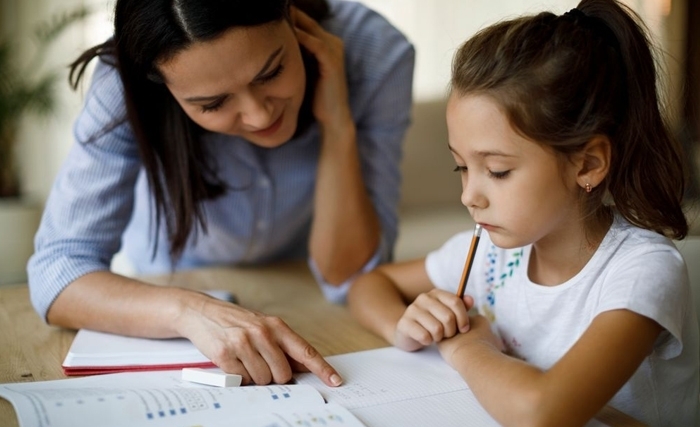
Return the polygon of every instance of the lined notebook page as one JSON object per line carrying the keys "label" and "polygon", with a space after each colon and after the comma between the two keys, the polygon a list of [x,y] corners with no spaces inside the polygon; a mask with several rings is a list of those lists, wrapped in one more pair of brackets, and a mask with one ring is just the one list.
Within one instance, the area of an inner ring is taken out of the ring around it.
{"label": "lined notebook page", "polygon": [[433,425],[438,419],[441,426],[499,426],[478,403],[462,378],[441,357],[434,346],[418,352],[409,353],[392,347],[379,349],[333,356],[326,358],[339,372],[345,381],[343,386],[336,388],[327,387],[313,375],[301,374],[296,377],[298,383],[309,384],[318,389],[327,401],[346,407],[370,427],[417,426]]}

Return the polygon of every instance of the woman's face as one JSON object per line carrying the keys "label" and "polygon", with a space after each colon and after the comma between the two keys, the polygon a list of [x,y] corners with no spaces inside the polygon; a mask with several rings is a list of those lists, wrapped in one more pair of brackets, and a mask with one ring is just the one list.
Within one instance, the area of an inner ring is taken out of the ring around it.
{"label": "woman's face", "polygon": [[254,27],[239,27],[229,30],[214,40],[196,43],[158,65],[167,87],[188,116],[201,127],[209,131],[242,137],[261,147],[277,147],[290,139],[296,130],[298,116],[305,92],[305,71],[298,42],[292,28],[287,21],[281,20]]}

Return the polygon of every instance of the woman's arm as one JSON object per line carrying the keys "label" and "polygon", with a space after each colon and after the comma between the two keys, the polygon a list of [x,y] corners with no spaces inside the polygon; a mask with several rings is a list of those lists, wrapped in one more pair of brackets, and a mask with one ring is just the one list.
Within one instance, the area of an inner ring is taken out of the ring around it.
{"label": "woman's arm", "polygon": [[356,138],[355,126],[349,116],[345,122],[334,125],[323,125],[321,129],[322,141],[317,173],[314,206],[314,214],[309,243],[309,252],[325,281],[331,284],[341,284],[363,267],[378,249],[381,231],[379,220],[368,194],[362,176]]}
{"label": "woman's arm", "polygon": [[627,310],[612,310],[598,315],[574,346],[549,370],[543,371],[525,362],[502,353],[502,344],[491,332],[489,323],[482,315],[471,318],[471,330],[465,334],[460,334],[438,344],[443,357],[460,373],[485,409],[504,426],[574,426],[583,425],[601,409],[629,379],[652,349],[654,343],[662,329],[655,321]]}
{"label": "woman's arm", "polygon": [[302,366],[317,375],[329,386],[338,386],[341,380],[337,373],[314,348],[279,318],[252,311],[198,292],[174,287],[154,286],[107,272],[93,272],[78,278],[61,292],[48,311],[48,322],[59,326],[76,329],[85,328],[125,335],[155,338],[186,337],[205,355],[224,371],[243,375],[245,383],[267,384],[273,382],[283,384],[291,380],[293,368]]}
{"label": "woman's arm", "polygon": [[349,107],[344,60],[344,45],[340,38],[327,32],[315,21],[297,9],[294,15],[299,40],[317,59],[319,66],[319,78],[313,103],[313,112],[320,125],[321,144],[316,183],[313,220],[309,245],[310,255],[326,281],[333,284],[341,284],[370,259],[378,245],[380,229],[378,220],[364,186],[361,171],[356,139],[356,130]]}
{"label": "woman's arm", "polygon": [[[409,121],[413,59],[411,50],[390,61],[396,68],[375,77],[380,80],[370,83],[378,85],[363,110],[369,119],[357,119],[350,110],[347,79],[344,60],[346,56],[343,41],[303,14],[299,12],[294,14],[299,42],[315,56],[319,64],[319,77],[312,109],[320,127],[321,145],[315,193],[314,216],[309,244],[310,257],[325,281],[337,285],[342,284],[359,271],[375,256],[385,259],[395,238],[397,218],[395,214],[400,182],[398,175],[401,142]],[[380,115],[375,110],[386,111]],[[357,124],[354,120],[365,120]],[[381,137],[377,134],[381,128]]]}

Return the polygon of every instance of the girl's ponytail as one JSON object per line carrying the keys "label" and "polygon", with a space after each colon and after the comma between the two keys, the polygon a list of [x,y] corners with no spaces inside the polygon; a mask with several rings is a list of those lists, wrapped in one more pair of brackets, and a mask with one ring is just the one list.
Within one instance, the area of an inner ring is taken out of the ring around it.
{"label": "girl's ponytail", "polygon": [[672,136],[660,110],[660,102],[657,90],[657,71],[646,29],[637,15],[627,7],[613,0],[582,0],[577,8],[581,13],[582,19],[596,21],[608,31],[618,51],[621,67],[618,71],[622,85],[620,93],[623,97],[620,104],[623,114],[618,117],[619,122],[614,135],[610,135],[612,142],[612,157],[607,187],[619,212],[633,224],[676,238],[684,238],[689,230],[681,205],[685,187],[685,171],[680,144]]}

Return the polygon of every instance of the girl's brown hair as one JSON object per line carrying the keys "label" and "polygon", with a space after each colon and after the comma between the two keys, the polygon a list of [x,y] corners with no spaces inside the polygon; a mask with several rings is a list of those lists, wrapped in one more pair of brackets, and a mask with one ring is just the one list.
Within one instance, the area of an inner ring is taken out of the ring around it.
{"label": "girl's brown hair", "polygon": [[608,177],[586,198],[585,213],[598,217],[606,211],[603,199],[607,190],[621,215],[635,225],[675,238],[685,238],[689,228],[681,206],[685,185],[685,172],[681,146],[672,136],[662,115],[657,90],[657,72],[646,30],[640,18],[630,9],[614,0],[582,0],[576,8],[560,16],[547,12],[495,24],[481,31],[461,46],[454,58],[451,85],[456,95],[481,94],[491,97],[503,108],[514,128],[526,138],[549,146],[565,156],[580,151],[595,135],[605,135],[611,140],[611,163]]}

